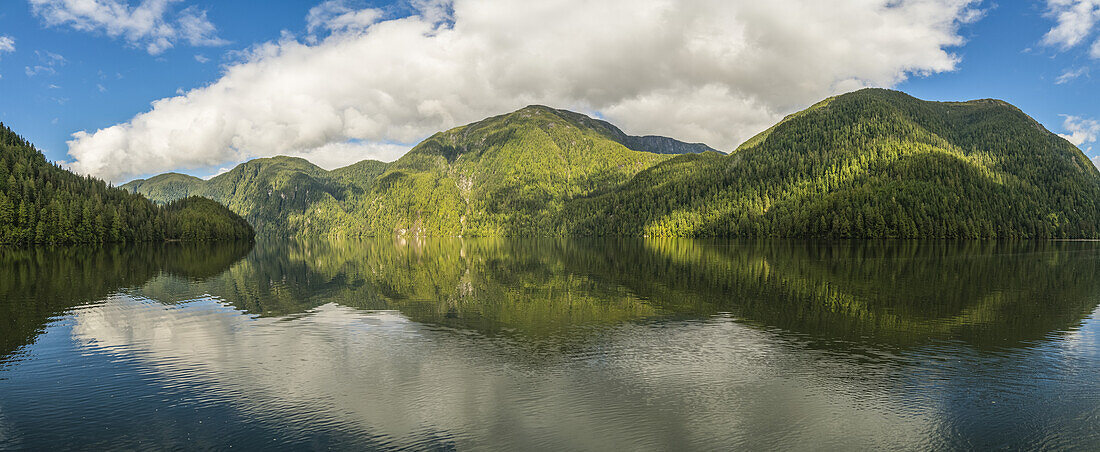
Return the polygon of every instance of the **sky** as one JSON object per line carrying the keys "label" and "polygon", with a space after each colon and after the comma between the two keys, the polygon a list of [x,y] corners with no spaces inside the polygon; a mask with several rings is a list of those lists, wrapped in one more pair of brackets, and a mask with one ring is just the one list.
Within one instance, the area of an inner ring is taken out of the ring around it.
{"label": "sky", "polygon": [[52,162],[117,183],[171,170],[208,178],[254,157],[300,155],[329,170],[368,158],[391,161],[434,132],[535,104],[571,109],[607,119],[631,134],[659,134],[728,150],[787,115],[829,96],[869,86],[895,88],[926,100],[1003,99],[1017,106],[1100,162],[1100,0],[777,0],[765,2],[754,0],[404,0],[393,2],[354,0],[217,0],[0,0],[0,121],[37,145]]}

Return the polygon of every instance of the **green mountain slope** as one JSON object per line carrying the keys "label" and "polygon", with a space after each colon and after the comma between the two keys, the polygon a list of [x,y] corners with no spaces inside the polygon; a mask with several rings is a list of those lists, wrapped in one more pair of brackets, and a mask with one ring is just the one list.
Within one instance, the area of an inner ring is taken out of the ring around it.
{"label": "green mountain slope", "polygon": [[163,203],[191,195],[201,195],[221,202],[250,221],[263,236],[316,235],[362,236],[401,234],[426,235],[561,235],[559,216],[566,203],[575,198],[612,190],[640,171],[668,158],[668,153],[713,151],[705,145],[684,143],[666,137],[630,137],[611,124],[576,113],[534,105],[517,111],[433,135],[392,164],[368,160],[328,172],[300,158],[280,157],[252,160],[207,181],[171,173],[128,183],[122,187]]}
{"label": "green mountain slope", "polygon": [[368,220],[371,234],[452,235],[557,235],[562,233],[560,217],[566,205],[576,198],[612,191],[639,172],[669,157],[630,148],[639,144],[610,124],[575,113],[541,106],[530,106],[510,114],[495,117],[437,134],[427,139],[391,165],[376,181],[356,212]]}
{"label": "green mountain slope", "polygon": [[156,202],[165,203],[175,200],[184,198],[192,194],[204,181],[198,177],[171,172],[158,175],[147,180],[139,179],[128,183],[120,187],[135,192],[143,194],[149,199]]}
{"label": "green mountain slope", "polygon": [[581,235],[857,237],[967,238],[1050,237],[1100,237],[1100,174],[1082,152],[1011,105],[995,99],[964,102],[927,102],[893,90],[867,89],[829,99],[790,117],[744,144],[729,156],[693,155],[678,157],[644,171],[619,190],[573,203],[562,218],[571,234]]}
{"label": "green mountain slope", "polygon": [[[660,137],[631,137],[607,122],[570,112],[536,105],[433,135],[393,163],[367,161],[329,172],[298,158],[255,159],[206,182],[180,175],[165,175],[123,186],[162,202],[195,194],[217,199],[245,217],[264,235],[390,236],[395,235],[465,236],[536,236],[591,235],[954,238],[1079,238],[1100,236],[1100,173],[1080,150],[1004,101],[927,102],[893,90],[867,89],[824,100],[755,136],[729,155],[705,151],[711,148]],[[675,157],[664,152],[688,152]]]}
{"label": "green mountain slope", "polygon": [[[49,163],[42,153],[12,131],[0,124],[0,243],[81,243],[189,240],[242,239],[253,237],[253,230],[246,221],[226,208],[206,199],[185,199],[159,207],[143,197],[109,185],[97,179],[79,176]],[[176,187],[177,176],[163,178],[172,182],[164,187]]]}
{"label": "green mountain slope", "polygon": [[205,181],[197,178],[170,173],[127,183],[122,188],[142,194],[159,203],[165,203],[188,196],[203,196],[224,204],[250,222],[261,235],[275,236],[290,235],[324,235],[333,231],[363,231],[363,221],[348,215],[343,204],[350,197],[360,195],[366,190],[363,186],[380,173],[386,163],[367,161],[329,172],[301,158],[281,157],[255,159],[241,164],[227,172]]}

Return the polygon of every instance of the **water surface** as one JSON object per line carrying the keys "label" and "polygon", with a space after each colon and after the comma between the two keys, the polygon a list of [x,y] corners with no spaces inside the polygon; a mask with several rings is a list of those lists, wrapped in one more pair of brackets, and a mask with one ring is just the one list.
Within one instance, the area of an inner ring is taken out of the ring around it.
{"label": "water surface", "polygon": [[0,449],[141,448],[298,448],[537,450],[787,449],[1100,448],[1100,242],[820,242],[790,241],[390,239],[355,241],[268,241],[252,244],[0,248]]}

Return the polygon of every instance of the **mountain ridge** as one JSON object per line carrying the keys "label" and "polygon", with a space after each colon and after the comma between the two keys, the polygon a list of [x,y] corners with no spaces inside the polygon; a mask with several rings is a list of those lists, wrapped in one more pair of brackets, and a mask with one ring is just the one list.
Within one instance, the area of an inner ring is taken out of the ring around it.
{"label": "mountain ridge", "polygon": [[[587,234],[672,236],[716,236],[986,238],[1096,237],[1100,211],[1100,174],[1079,149],[1041,126],[1017,108],[1003,101],[929,102],[892,90],[866,89],[827,99],[791,116],[746,142],[729,156],[690,163],[694,156],[678,157],[644,172],[617,194],[587,202],[594,213],[572,224],[574,233]],[[654,184],[675,181],[676,189],[653,189]]]}
{"label": "mountain ridge", "polygon": [[[309,199],[290,211],[275,209],[264,214],[286,221],[268,232],[355,236],[406,235],[556,236],[573,235],[720,236],[970,238],[1097,237],[1100,233],[1100,173],[1081,151],[1006,101],[994,99],[948,102],[924,101],[894,90],[866,89],[827,98],[787,117],[724,155],[705,146],[672,140],[668,148],[702,151],[676,155],[638,151],[639,140],[660,148],[662,138],[631,137],[607,121],[538,104],[434,134],[392,163],[363,161],[328,173],[302,160],[294,171],[280,173],[285,187]],[[155,190],[132,183],[123,186],[152,194]],[[233,193],[250,190],[238,184],[221,190]],[[193,180],[176,178],[179,185],[193,184]]]}
{"label": "mountain ridge", "polygon": [[[431,228],[431,234],[461,235],[474,228],[480,235],[503,233],[498,223],[511,223],[505,229],[529,229],[533,226],[506,216],[502,211],[519,208],[531,208],[550,199],[569,198],[626,181],[627,177],[676,151],[707,152],[714,150],[705,144],[685,143],[668,137],[632,137],[609,123],[581,114],[534,104],[512,112],[433,134],[394,162],[362,161],[327,172],[303,159],[283,156],[250,160],[207,181],[156,176],[132,181],[121,186],[162,203],[190,194],[206,196],[226,204],[253,223],[263,235],[311,235],[335,229],[347,235],[375,235],[413,231],[425,232],[423,212],[455,212]],[[517,162],[531,164],[515,172]],[[638,151],[646,146],[661,152]]]}

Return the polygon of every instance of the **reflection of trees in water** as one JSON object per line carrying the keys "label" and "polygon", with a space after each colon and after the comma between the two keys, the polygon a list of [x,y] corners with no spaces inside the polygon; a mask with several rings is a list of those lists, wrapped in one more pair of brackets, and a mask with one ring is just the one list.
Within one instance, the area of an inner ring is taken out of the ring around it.
{"label": "reflection of trees in water", "polygon": [[726,311],[750,322],[826,338],[875,341],[903,345],[935,338],[964,340],[980,345],[1011,345],[1072,327],[1095,309],[1099,292],[1097,244],[1078,242],[981,242],[859,241],[826,243],[783,241],[419,239],[415,240],[313,241],[270,242],[258,244],[255,253],[221,277],[205,282],[200,290],[221,296],[244,311],[272,317],[302,312],[330,302],[365,309],[395,309],[417,321],[479,331],[488,334],[511,331],[538,337],[567,329],[642,319],[699,318]]}
{"label": "reflection of trees in water", "polygon": [[187,279],[198,280],[214,277],[245,256],[252,246],[250,241],[210,243],[108,244],[94,246],[0,247],[0,355],[1,359],[20,347],[31,342],[51,318],[73,307],[98,301],[119,290],[139,286],[162,272]]}
{"label": "reflection of trees in water", "polygon": [[[684,242],[648,242],[658,255],[673,256],[681,269],[689,269],[703,280],[696,286],[723,298],[718,307],[754,322],[821,336],[850,340],[869,339],[902,345],[938,338],[960,339],[979,345],[1011,345],[1075,326],[1096,307],[1100,290],[1097,244],[1077,242],[989,242],[849,241],[830,243],[772,240],[725,246]],[[727,262],[719,269],[704,262]],[[709,252],[714,257],[700,257]]]}
{"label": "reflection of trees in water", "polygon": [[981,242],[863,241],[824,243],[793,241],[419,239],[415,240],[275,241],[258,243],[251,254],[249,243],[108,245],[95,247],[4,248],[0,254],[0,295],[4,301],[0,306],[0,357],[31,341],[50,318],[76,305],[98,301],[123,288],[165,303],[211,294],[222,297],[239,309],[264,316],[296,315],[329,302],[367,310],[398,310],[415,321],[493,334],[514,333],[535,338],[569,330],[629,321],[704,317],[725,311],[749,322],[829,339],[868,340],[904,346],[932,339],[959,339],[983,346],[1014,345],[1073,327],[1095,309],[1100,291],[1098,245],[1090,242]]}

